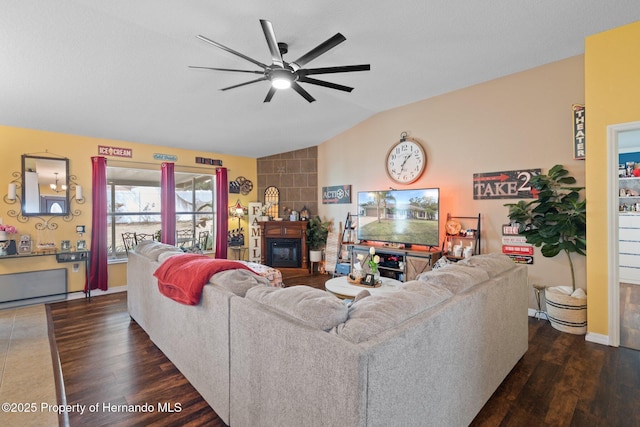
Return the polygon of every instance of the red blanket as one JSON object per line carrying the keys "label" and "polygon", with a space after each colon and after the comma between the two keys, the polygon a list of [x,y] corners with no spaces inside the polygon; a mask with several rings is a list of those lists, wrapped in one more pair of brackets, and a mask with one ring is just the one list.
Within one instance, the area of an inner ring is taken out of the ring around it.
{"label": "red blanket", "polygon": [[204,255],[196,254],[183,254],[185,255],[174,256],[169,258],[154,272],[154,276],[158,279],[158,285],[160,293],[167,297],[183,304],[192,305],[197,305],[200,300],[202,292],[204,286],[215,273],[222,271],[233,269],[244,269],[254,272],[247,266],[239,262],[221,259],[214,259]]}

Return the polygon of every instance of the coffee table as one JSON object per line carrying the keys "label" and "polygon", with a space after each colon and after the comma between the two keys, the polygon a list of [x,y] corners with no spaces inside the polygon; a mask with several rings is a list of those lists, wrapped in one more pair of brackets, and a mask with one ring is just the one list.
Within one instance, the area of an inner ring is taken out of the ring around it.
{"label": "coffee table", "polygon": [[343,299],[350,299],[356,296],[360,292],[365,289],[369,291],[371,295],[381,295],[396,292],[399,290],[399,286],[403,283],[392,278],[381,277],[382,285],[376,288],[372,287],[354,285],[348,282],[346,276],[341,276],[339,277],[333,278],[325,282],[325,289],[330,292]]}

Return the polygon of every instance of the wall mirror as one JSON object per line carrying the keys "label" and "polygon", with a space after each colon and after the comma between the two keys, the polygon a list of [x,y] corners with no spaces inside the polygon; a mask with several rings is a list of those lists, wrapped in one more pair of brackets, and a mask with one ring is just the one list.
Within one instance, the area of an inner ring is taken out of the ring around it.
{"label": "wall mirror", "polygon": [[24,216],[39,216],[43,215],[64,216],[69,214],[69,162],[67,158],[54,158],[26,155],[22,155],[22,212]]}

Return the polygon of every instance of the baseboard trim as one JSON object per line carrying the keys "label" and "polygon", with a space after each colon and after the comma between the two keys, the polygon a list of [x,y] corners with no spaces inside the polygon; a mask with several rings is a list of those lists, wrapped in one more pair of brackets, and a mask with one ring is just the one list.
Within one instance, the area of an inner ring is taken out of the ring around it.
{"label": "baseboard trim", "polygon": [[[97,289],[91,291],[91,297],[104,295],[121,292],[125,292],[127,290],[127,286],[125,285],[123,286],[118,286],[110,288],[106,291],[104,291]],[[85,298],[86,294],[82,291],[76,291],[78,292],[69,293],[66,299],[71,300]]]}
{"label": "baseboard trim", "polygon": [[595,333],[587,332],[585,339],[588,342],[609,346],[610,344],[609,338],[608,335],[597,334]]}
{"label": "baseboard trim", "polygon": [[[610,346],[610,343],[608,335],[597,334],[595,333],[588,332],[585,336],[585,341],[607,346]],[[528,317],[535,317],[536,310],[528,307]],[[543,316],[543,320],[546,320]]]}

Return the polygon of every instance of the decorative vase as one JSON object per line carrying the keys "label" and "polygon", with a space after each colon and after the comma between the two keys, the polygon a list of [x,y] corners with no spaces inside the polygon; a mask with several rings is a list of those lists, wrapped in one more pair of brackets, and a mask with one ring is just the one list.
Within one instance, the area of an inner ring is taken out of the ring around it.
{"label": "decorative vase", "polygon": [[6,231],[0,231],[0,241],[5,241],[9,240],[8,237],[8,235]]}
{"label": "decorative vase", "polygon": [[378,270],[375,270],[377,271],[373,273],[374,277],[374,282],[375,284],[380,283],[381,279],[380,278],[380,274]]}

